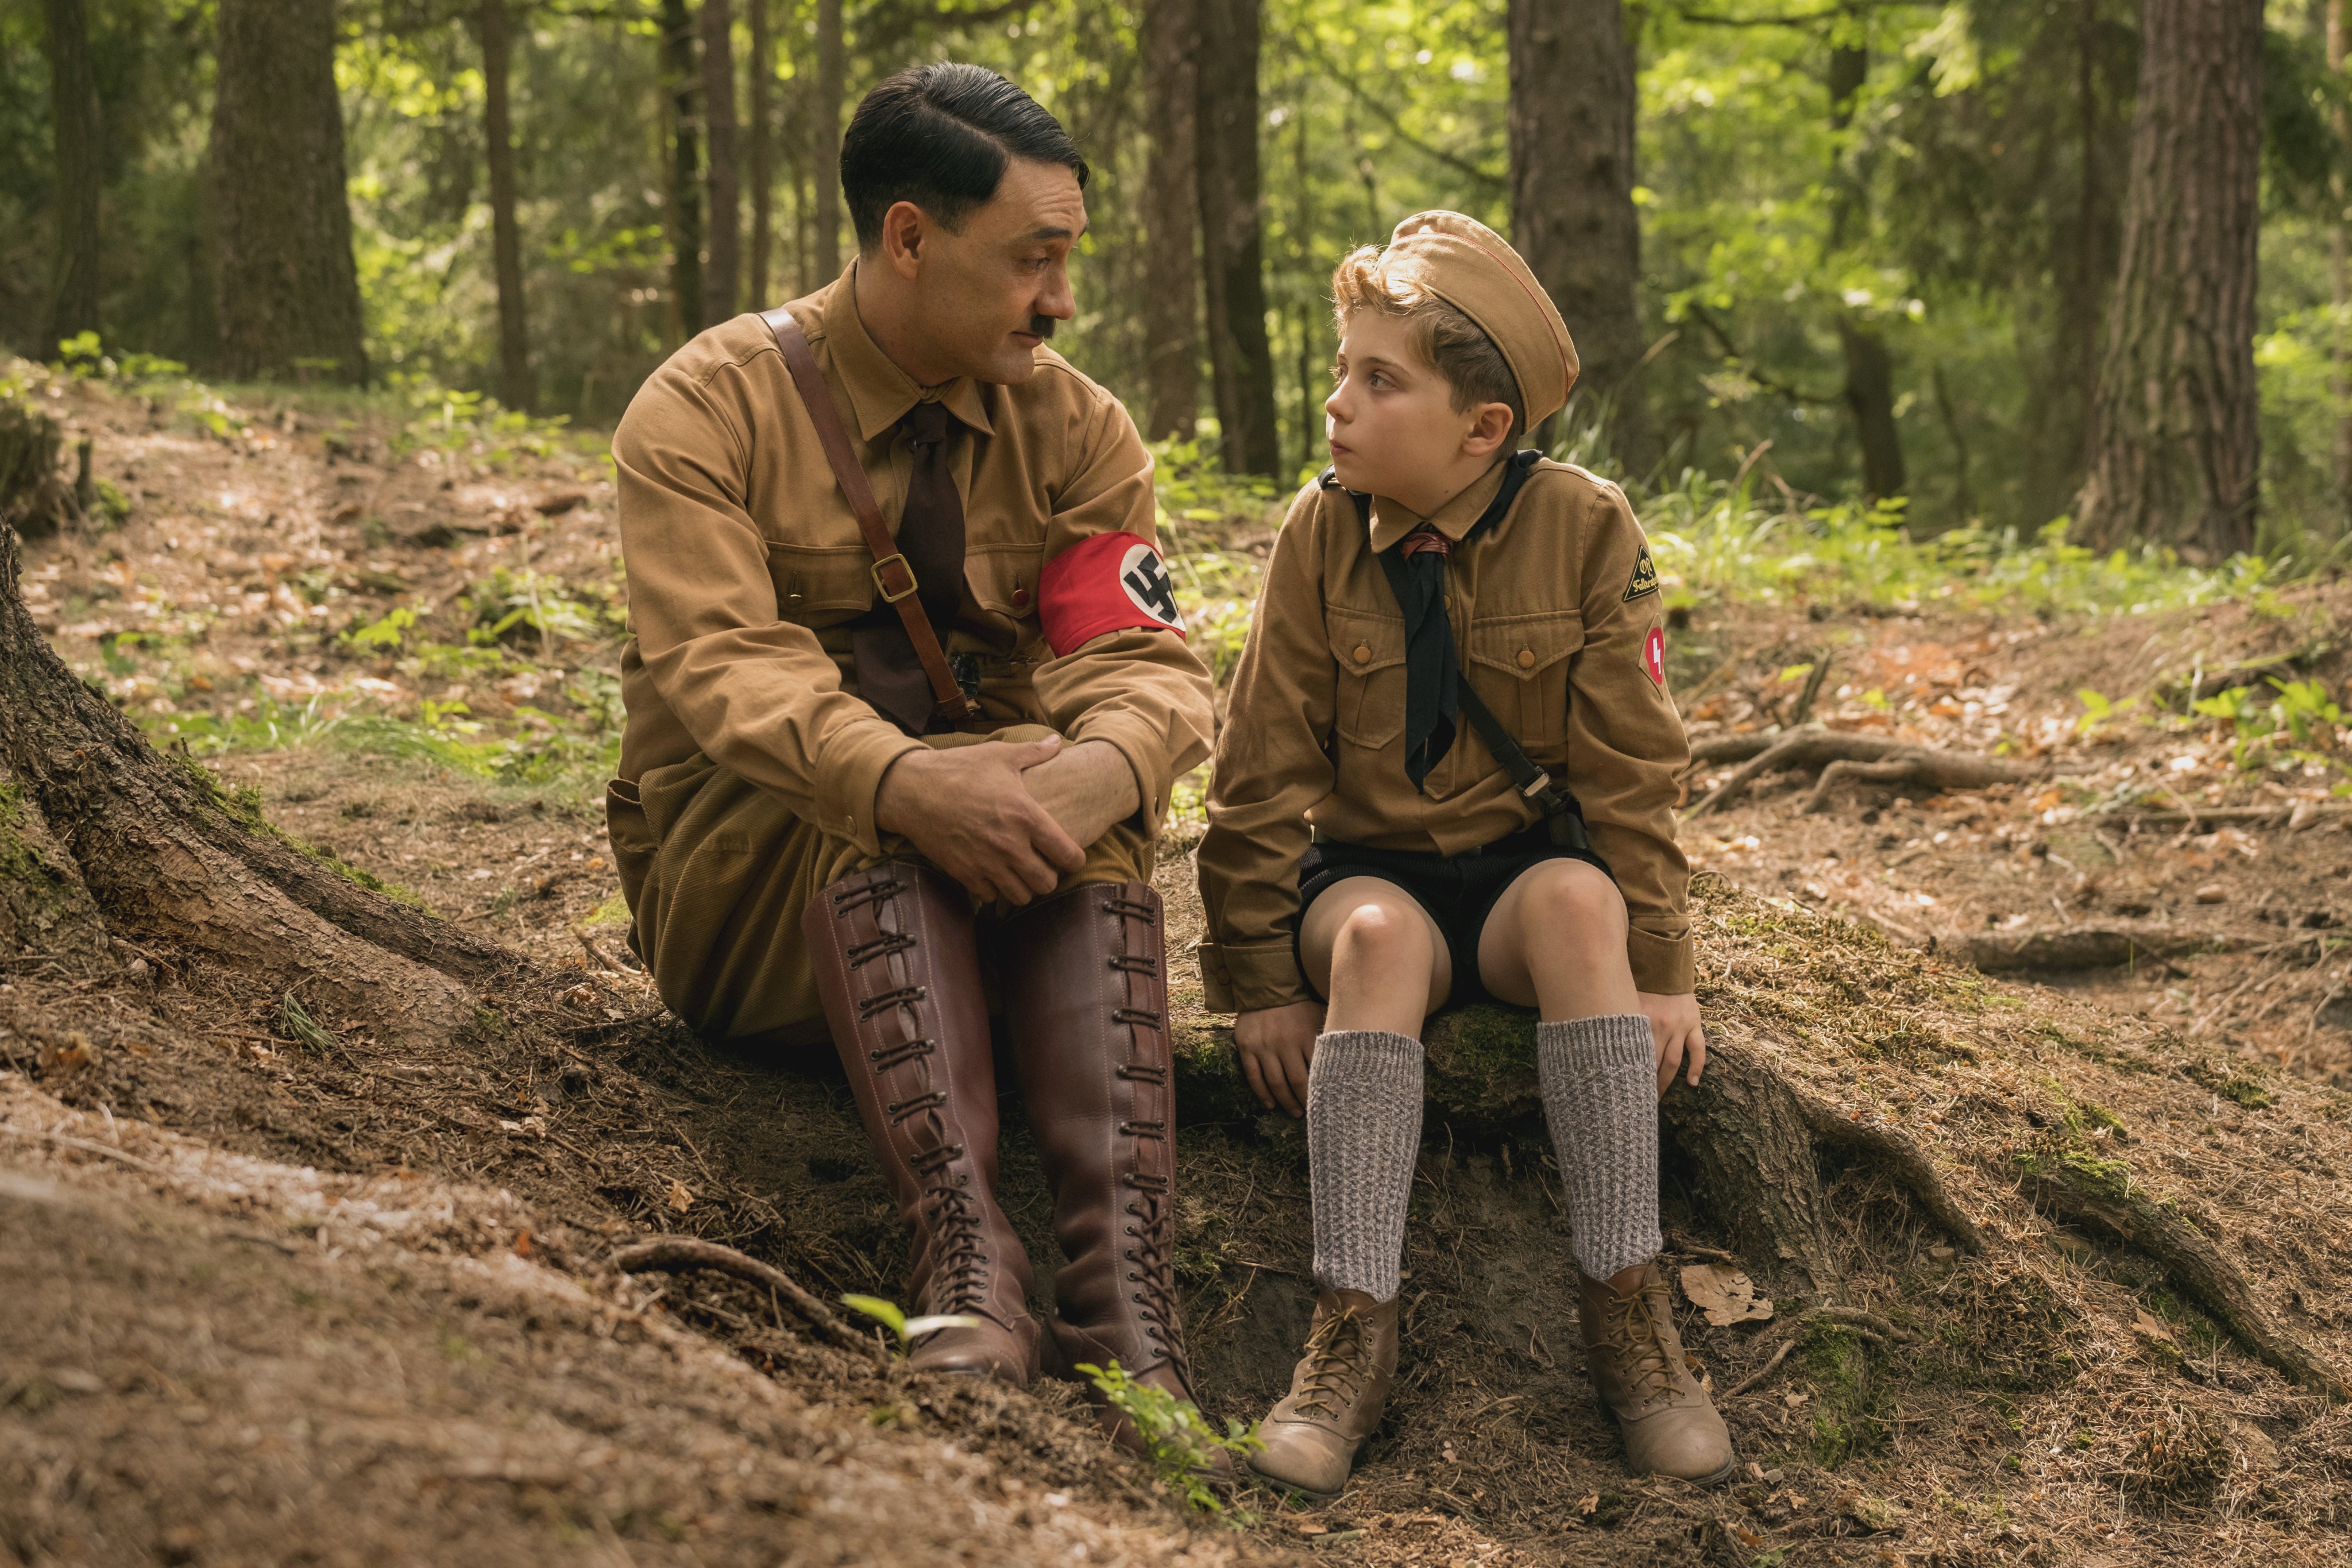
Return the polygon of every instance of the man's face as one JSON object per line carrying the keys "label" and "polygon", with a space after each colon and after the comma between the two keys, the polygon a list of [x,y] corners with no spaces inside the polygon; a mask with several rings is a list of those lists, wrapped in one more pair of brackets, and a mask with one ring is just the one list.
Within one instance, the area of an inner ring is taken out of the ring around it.
{"label": "man's face", "polygon": [[1073,170],[1064,165],[1015,158],[1009,164],[992,200],[968,213],[957,231],[925,219],[919,247],[918,329],[927,354],[948,372],[1001,384],[1024,382],[1034,373],[1034,349],[1076,311],[1067,269],[1068,257],[1088,224],[1082,192]]}

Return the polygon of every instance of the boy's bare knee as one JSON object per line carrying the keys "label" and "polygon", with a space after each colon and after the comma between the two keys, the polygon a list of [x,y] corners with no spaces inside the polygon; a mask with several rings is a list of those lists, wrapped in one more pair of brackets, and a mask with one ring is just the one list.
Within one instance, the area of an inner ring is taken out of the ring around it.
{"label": "boy's bare knee", "polygon": [[1596,933],[1612,933],[1622,940],[1629,921],[1623,898],[1612,879],[1594,866],[1581,861],[1560,859],[1542,863],[1531,871],[1523,906],[1525,918],[1530,924]]}
{"label": "boy's bare knee", "polygon": [[1366,902],[1352,909],[1343,919],[1335,936],[1335,951],[1353,960],[1381,965],[1427,961],[1433,951],[1426,926],[1415,910],[1397,909],[1382,902]]}

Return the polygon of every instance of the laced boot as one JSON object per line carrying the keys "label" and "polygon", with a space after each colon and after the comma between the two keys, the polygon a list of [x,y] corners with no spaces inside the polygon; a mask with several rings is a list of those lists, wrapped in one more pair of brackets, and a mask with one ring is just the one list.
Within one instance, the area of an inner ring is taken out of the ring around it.
{"label": "laced boot", "polygon": [[993,1064],[971,908],[963,892],[940,872],[912,862],[895,859],[847,875],[819,892],[803,912],[803,926],[831,1029],[867,1132],[913,1237],[908,1315],[961,1314],[976,1319],[973,1325],[940,1329],[919,1339],[908,1360],[917,1370],[988,1375],[1024,1386],[1038,1370],[1038,1329],[1027,1308],[1029,1261],[996,1196],[998,1123]]}
{"label": "laced boot", "polygon": [[1624,1270],[1604,1283],[1579,1273],[1581,1334],[1594,1388],[1620,1422],[1631,1471],[1669,1475],[1703,1485],[1715,1485],[1729,1478],[1735,1465],[1727,1427],[1689,1371],[1675,1324],[1667,1285],[1654,1262]]}
{"label": "laced boot", "polygon": [[[1056,1312],[1049,1326],[1045,1370],[1077,1381],[1076,1364],[1118,1362],[1130,1377],[1192,1401],[1191,1371],[1181,1340],[1172,1268],[1174,1218],[1173,1105],[1160,898],[1147,883],[1084,885],[1045,900],[1010,922],[1000,975],[1014,1063],[1054,1200],[1054,1229],[1066,1261],[1055,1278]],[[1124,1447],[1143,1447],[1130,1422],[1097,1402],[1104,1428]],[[1220,1452],[1217,1470],[1228,1476],[1232,1468]]]}
{"label": "laced boot", "polygon": [[1265,1447],[1246,1460],[1253,1470],[1280,1485],[1321,1498],[1339,1494],[1359,1453],[1380,1422],[1393,1384],[1399,1351],[1398,1300],[1377,1302],[1368,1294],[1349,1290],[1320,1290],[1312,1329],[1288,1393],[1260,1424],[1256,1434]]}

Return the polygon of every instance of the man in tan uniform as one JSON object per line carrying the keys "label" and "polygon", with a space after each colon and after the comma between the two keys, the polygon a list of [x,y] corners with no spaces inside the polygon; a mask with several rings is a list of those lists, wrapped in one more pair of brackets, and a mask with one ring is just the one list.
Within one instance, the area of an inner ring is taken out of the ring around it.
{"label": "man in tan uniform", "polygon": [[1423,1019],[1440,1007],[1485,995],[1536,1010],[1538,1073],[1570,1215],[1588,1371],[1620,1423],[1632,1468],[1714,1482],[1734,1468],[1728,1432],[1685,1363],[1659,1268],[1656,1098],[1678,1074],[1696,1083],[1705,1061],[1682,856],[1673,814],[1687,743],[1666,685],[1660,584],[1639,525],[1615,485],[1511,444],[1564,405],[1578,369],[1566,323],[1507,242],[1465,215],[1431,211],[1343,260],[1332,279],[1341,342],[1328,414],[1333,468],[1298,495],[1276,540],[1221,736],[1199,868],[1209,933],[1200,951],[1209,1005],[1237,1013],[1235,1045],[1260,1098],[1307,1118],[1318,1305],[1290,1393],[1260,1425],[1255,1470],[1302,1491],[1335,1493],[1382,1414],[1398,1363],[1400,1258],[1422,1125]]}
{"label": "man in tan uniform", "polygon": [[890,78],[863,101],[845,138],[841,171],[860,253],[839,281],[764,317],[745,314],[698,335],[646,383],[614,437],[634,638],[623,658],[627,723],[607,817],[640,951],[669,1006],[709,1037],[764,1044],[834,1039],[914,1241],[909,1311],[969,1318],[918,1342],[916,1365],[1026,1382],[1041,1363],[1025,1256],[995,1194],[997,1103],[981,957],[992,943],[1018,1082],[1045,1159],[1063,1252],[1047,1364],[1108,1363],[1190,1398],[1172,1284],[1172,1114],[1160,905],[1147,879],[1171,780],[1204,757],[1213,720],[1208,676],[1186,647],[1156,546],[1150,458],[1121,405],[1045,345],[1073,310],[1066,263],[1085,226],[1085,163],[1056,121],[1016,87],[980,67],[934,64]]}

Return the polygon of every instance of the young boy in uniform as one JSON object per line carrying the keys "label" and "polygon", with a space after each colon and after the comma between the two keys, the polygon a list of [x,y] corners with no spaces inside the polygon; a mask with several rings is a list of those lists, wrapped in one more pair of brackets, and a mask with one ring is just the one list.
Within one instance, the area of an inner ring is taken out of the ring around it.
{"label": "young boy in uniform", "polygon": [[1400,1264],[1422,1121],[1424,1016],[1482,995],[1537,1010],[1539,1080],[1570,1205],[1584,1345],[1596,1390],[1622,1424],[1631,1468],[1714,1483],[1733,1468],[1727,1430],[1685,1366],[1659,1269],[1656,1100],[1679,1071],[1696,1084],[1704,1061],[1686,909],[1687,864],[1675,845],[1673,810],[1688,745],[1665,685],[1660,587],[1639,526],[1616,486],[1513,444],[1565,403],[1578,363],[1562,319],[1513,248],[1478,222],[1431,211],[1347,258],[1333,275],[1340,351],[1327,409],[1333,468],[1298,495],[1277,538],[1220,741],[1199,868],[1210,930],[1200,952],[1210,1005],[1232,1013],[1244,1070],[1263,1101],[1307,1118],[1318,1307],[1289,1393],[1260,1425],[1259,1472],[1304,1492],[1336,1493],[1381,1414],[1397,1368]]}

